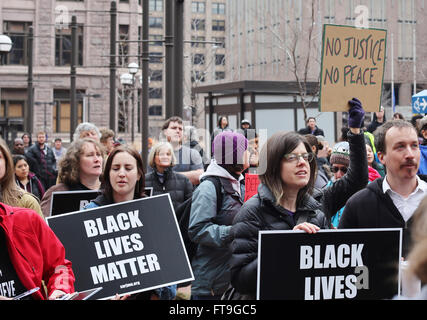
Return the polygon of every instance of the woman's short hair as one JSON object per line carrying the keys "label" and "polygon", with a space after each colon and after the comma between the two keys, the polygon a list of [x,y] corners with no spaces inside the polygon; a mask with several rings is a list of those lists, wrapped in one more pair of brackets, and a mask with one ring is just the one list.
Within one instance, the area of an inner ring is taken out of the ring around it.
{"label": "woman's short hair", "polygon": [[82,122],[77,126],[73,135],[73,141],[75,141],[80,138],[81,133],[87,131],[95,131],[98,137],[100,138],[101,136],[101,134],[97,126],[92,123],[88,122]]}
{"label": "woman's short hair", "polygon": [[90,143],[94,145],[99,151],[103,155],[103,149],[101,145],[96,141],[87,137],[82,139],[78,139],[72,142],[68,148],[65,154],[61,159],[58,164],[58,181],[63,183],[67,185],[72,185],[80,183],[80,158],[83,153],[83,149],[86,144]]}
{"label": "woman's short hair", "polygon": [[[302,143],[303,143],[308,153],[312,152],[309,144],[305,137],[295,132],[286,132],[282,131],[276,133],[268,139],[261,150],[260,157],[260,163],[264,163],[265,168],[265,172],[259,175],[260,181],[268,187],[274,196],[277,204],[278,204],[286,192],[286,186],[282,183],[281,174],[282,163],[284,155],[289,154]],[[311,192],[315,181],[317,166],[314,159],[309,163],[310,169],[310,178],[308,184],[298,192],[297,201],[297,206],[299,205],[307,192]]]}
{"label": "woman's short hair", "polygon": [[127,145],[121,145],[113,149],[113,150],[109,155],[107,159],[102,177],[102,183],[101,188],[105,197],[110,201],[114,200],[113,199],[113,190],[110,179],[110,173],[112,165],[114,158],[118,153],[125,152],[129,154],[136,159],[137,166],[137,171],[139,175],[140,173],[140,178],[137,182],[135,187],[134,198],[135,199],[141,198],[145,196],[145,175],[143,166],[143,162],[140,154],[133,148]]}
{"label": "woman's short hair", "polygon": [[148,156],[148,164],[150,167],[155,168],[155,156],[159,153],[162,148],[167,148],[170,152],[172,156],[171,162],[170,166],[174,166],[176,163],[176,159],[172,145],[168,142],[159,142],[152,147]]}

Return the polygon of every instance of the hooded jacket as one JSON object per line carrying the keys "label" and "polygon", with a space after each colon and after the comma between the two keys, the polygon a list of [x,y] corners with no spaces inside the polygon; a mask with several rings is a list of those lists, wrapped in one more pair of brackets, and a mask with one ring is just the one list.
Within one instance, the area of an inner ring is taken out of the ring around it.
{"label": "hooded jacket", "polygon": [[[229,260],[231,256],[231,252],[229,246],[232,240],[231,227],[232,222],[235,216],[243,204],[244,194],[244,186],[240,183],[243,179],[242,175],[238,180],[222,167],[213,160],[205,172],[200,178],[201,183],[193,193],[191,211],[189,221],[188,233],[190,240],[198,244],[197,250],[192,262],[192,266],[195,279],[192,284],[192,294],[198,296],[222,295],[227,288],[230,282],[230,277]],[[204,180],[209,176],[214,176],[219,177],[222,185],[221,191],[223,193],[221,209],[217,210],[217,202],[215,185],[210,180]]]}
{"label": "hooded jacket", "polygon": [[[384,178],[379,178],[372,182],[364,189],[353,195],[347,202],[338,227],[339,229],[360,228],[402,228],[402,254],[405,258],[408,253],[411,245],[411,227],[413,220],[412,216],[406,223],[405,221],[388,194],[383,192],[383,182]],[[424,175],[422,179],[426,180]]]}
{"label": "hooded jacket", "polygon": [[262,230],[291,230],[296,226],[299,219],[304,216],[303,222],[308,222],[314,224],[323,229],[328,229],[329,224],[323,213],[320,209],[321,205],[308,194],[304,198],[293,216],[284,208],[276,204],[276,200],[268,187],[261,183],[258,187],[258,194],[254,196],[245,203],[236,217],[233,222],[232,232],[234,238],[231,246],[232,252],[232,257],[230,261],[231,275],[231,285],[241,294],[248,295],[255,300],[257,277],[258,247],[258,232]]}
{"label": "hooded jacket", "polygon": [[[72,263],[65,258],[65,249],[54,233],[37,213],[30,209],[13,207],[0,203],[0,226],[4,231],[11,262],[23,286],[28,290],[37,287],[42,288],[42,279],[47,287],[48,297],[55,290],[61,290],[67,293],[74,292],[74,284],[75,278],[71,267]],[[48,298],[43,293],[43,289],[32,294],[33,299],[43,300]]]}

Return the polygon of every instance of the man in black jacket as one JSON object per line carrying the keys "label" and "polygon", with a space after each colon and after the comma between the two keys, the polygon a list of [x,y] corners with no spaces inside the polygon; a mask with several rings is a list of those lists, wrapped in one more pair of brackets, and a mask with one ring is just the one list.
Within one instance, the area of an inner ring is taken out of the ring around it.
{"label": "man in black jacket", "polygon": [[303,134],[301,135],[311,134],[317,136],[319,135],[324,136],[324,131],[318,127],[317,127],[316,123],[316,119],[313,117],[309,117],[307,120],[307,126],[304,128],[299,130],[298,133]]}
{"label": "man in black jacket", "polygon": [[394,120],[386,123],[376,132],[375,140],[379,159],[387,168],[387,175],[382,179],[378,179],[351,197],[348,201],[339,224],[339,228],[403,228],[403,257],[407,255],[411,239],[410,232],[413,212],[427,193],[427,183],[417,176],[420,158],[420,152],[416,130],[410,123],[403,120]]}
{"label": "man in black jacket", "polygon": [[46,144],[46,133],[41,131],[37,133],[37,142],[28,149],[25,154],[30,160],[34,167],[31,167],[31,171],[35,173],[42,183],[46,190],[52,186],[56,184],[57,175],[56,164],[56,159],[52,149]]}

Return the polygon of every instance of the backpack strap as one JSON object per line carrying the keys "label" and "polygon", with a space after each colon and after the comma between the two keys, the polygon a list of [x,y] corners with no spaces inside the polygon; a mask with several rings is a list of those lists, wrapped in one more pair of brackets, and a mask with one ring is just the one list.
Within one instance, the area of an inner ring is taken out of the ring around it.
{"label": "backpack strap", "polygon": [[209,176],[204,180],[208,180],[214,184],[216,190],[217,208],[217,215],[220,210],[222,206],[223,197],[222,188],[222,184],[220,178],[216,176]]}

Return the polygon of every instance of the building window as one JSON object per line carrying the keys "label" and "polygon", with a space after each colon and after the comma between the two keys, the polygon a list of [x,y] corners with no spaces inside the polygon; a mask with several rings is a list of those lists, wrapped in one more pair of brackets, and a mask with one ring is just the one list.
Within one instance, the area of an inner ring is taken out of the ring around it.
{"label": "building window", "polygon": [[194,53],[193,60],[193,64],[196,65],[203,65],[205,62],[205,55],[200,53],[196,53],[195,55]]}
{"label": "building window", "polygon": [[[56,133],[70,132],[71,105],[70,100],[70,91],[66,90],[54,90],[54,100],[56,103],[52,108],[53,121],[52,122],[53,132]],[[82,119],[83,101],[78,98],[77,105],[77,124],[81,123]]]}
{"label": "building window", "polygon": [[216,71],[215,74],[215,80],[221,80],[225,79],[225,72],[221,71]]}
{"label": "building window", "polygon": [[192,3],[192,13],[205,13],[205,4],[204,2],[194,1]]}
{"label": "building window", "polygon": [[149,3],[149,10],[150,12],[155,11],[163,11],[163,0],[150,0]]}
{"label": "building window", "polygon": [[[56,36],[55,47],[55,65],[60,66],[71,65],[71,51],[72,47],[71,34],[71,28],[67,29],[56,29],[56,33],[55,38]],[[78,54],[77,65],[82,66],[83,64],[83,26],[79,25],[77,29],[77,35],[78,39],[77,43],[78,49]]]}
{"label": "building window", "polygon": [[129,25],[119,25],[119,40],[123,41],[119,43],[118,49],[119,53],[118,66],[127,67],[129,59],[128,55],[129,53],[129,42],[126,42],[126,40],[129,40]]}
{"label": "building window", "polygon": [[192,83],[197,82],[195,83],[201,82],[205,82],[205,72],[201,71],[194,70],[193,72],[192,70],[191,81]]}
{"label": "building window", "polygon": [[152,28],[163,28],[163,18],[161,17],[149,17],[149,27]]}
{"label": "building window", "polygon": [[215,45],[220,48],[225,48],[225,37],[212,37],[212,41],[218,42]]}
{"label": "building window", "polygon": [[223,54],[216,54],[215,57],[215,65],[225,65],[225,55]]}
{"label": "building window", "polygon": [[162,78],[162,70],[152,70],[151,73],[150,77],[150,81],[160,81],[164,80]]}
{"label": "building window", "polygon": [[160,52],[150,52],[149,57],[149,63],[162,63],[163,54]]}
{"label": "building window", "polygon": [[20,22],[4,21],[3,26],[3,33],[11,38],[13,44],[12,49],[10,52],[2,57],[2,64],[19,65],[24,65],[28,64],[27,59],[27,35],[29,28],[33,24],[30,22]]}
{"label": "building window", "polygon": [[212,31],[225,31],[225,20],[212,20]]}
{"label": "building window", "polygon": [[413,30],[415,29],[416,23],[415,17],[413,15],[415,5],[414,0],[400,0],[399,5],[398,24],[400,41],[398,41],[398,60],[404,61],[413,60],[414,56],[413,47],[414,41],[414,37]]}
{"label": "building window", "polygon": [[225,15],[225,3],[212,3],[212,14]]}
{"label": "building window", "polygon": [[204,31],[205,29],[205,20],[203,19],[192,19],[191,25],[191,29],[197,31]]}
{"label": "building window", "polygon": [[163,37],[162,35],[154,34],[150,34],[149,36],[149,40],[151,40],[154,42],[150,42],[148,43],[152,46],[162,46],[163,44]]}
{"label": "building window", "polygon": [[161,99],[162,97],[162,88],[150,88],[149,91],[149,98],[152,99]]}
{"label": "building window", "polygon": [[160,105],[153,105],[149,107],[148,114],[151,116],[161,116],[162,114],[162,106]]}
{"label": "building window", "polygon": [[205,37],[203,36],[193,36],[192,35],[191,40],[195,42],[191,42],[191,47],[205,48]]}
{"label": "building window", "polygon": [[23,101],[6,100],[2,100],[1,102],[0,111],[0,118],[23,118],[24,106],[25,102]]}

